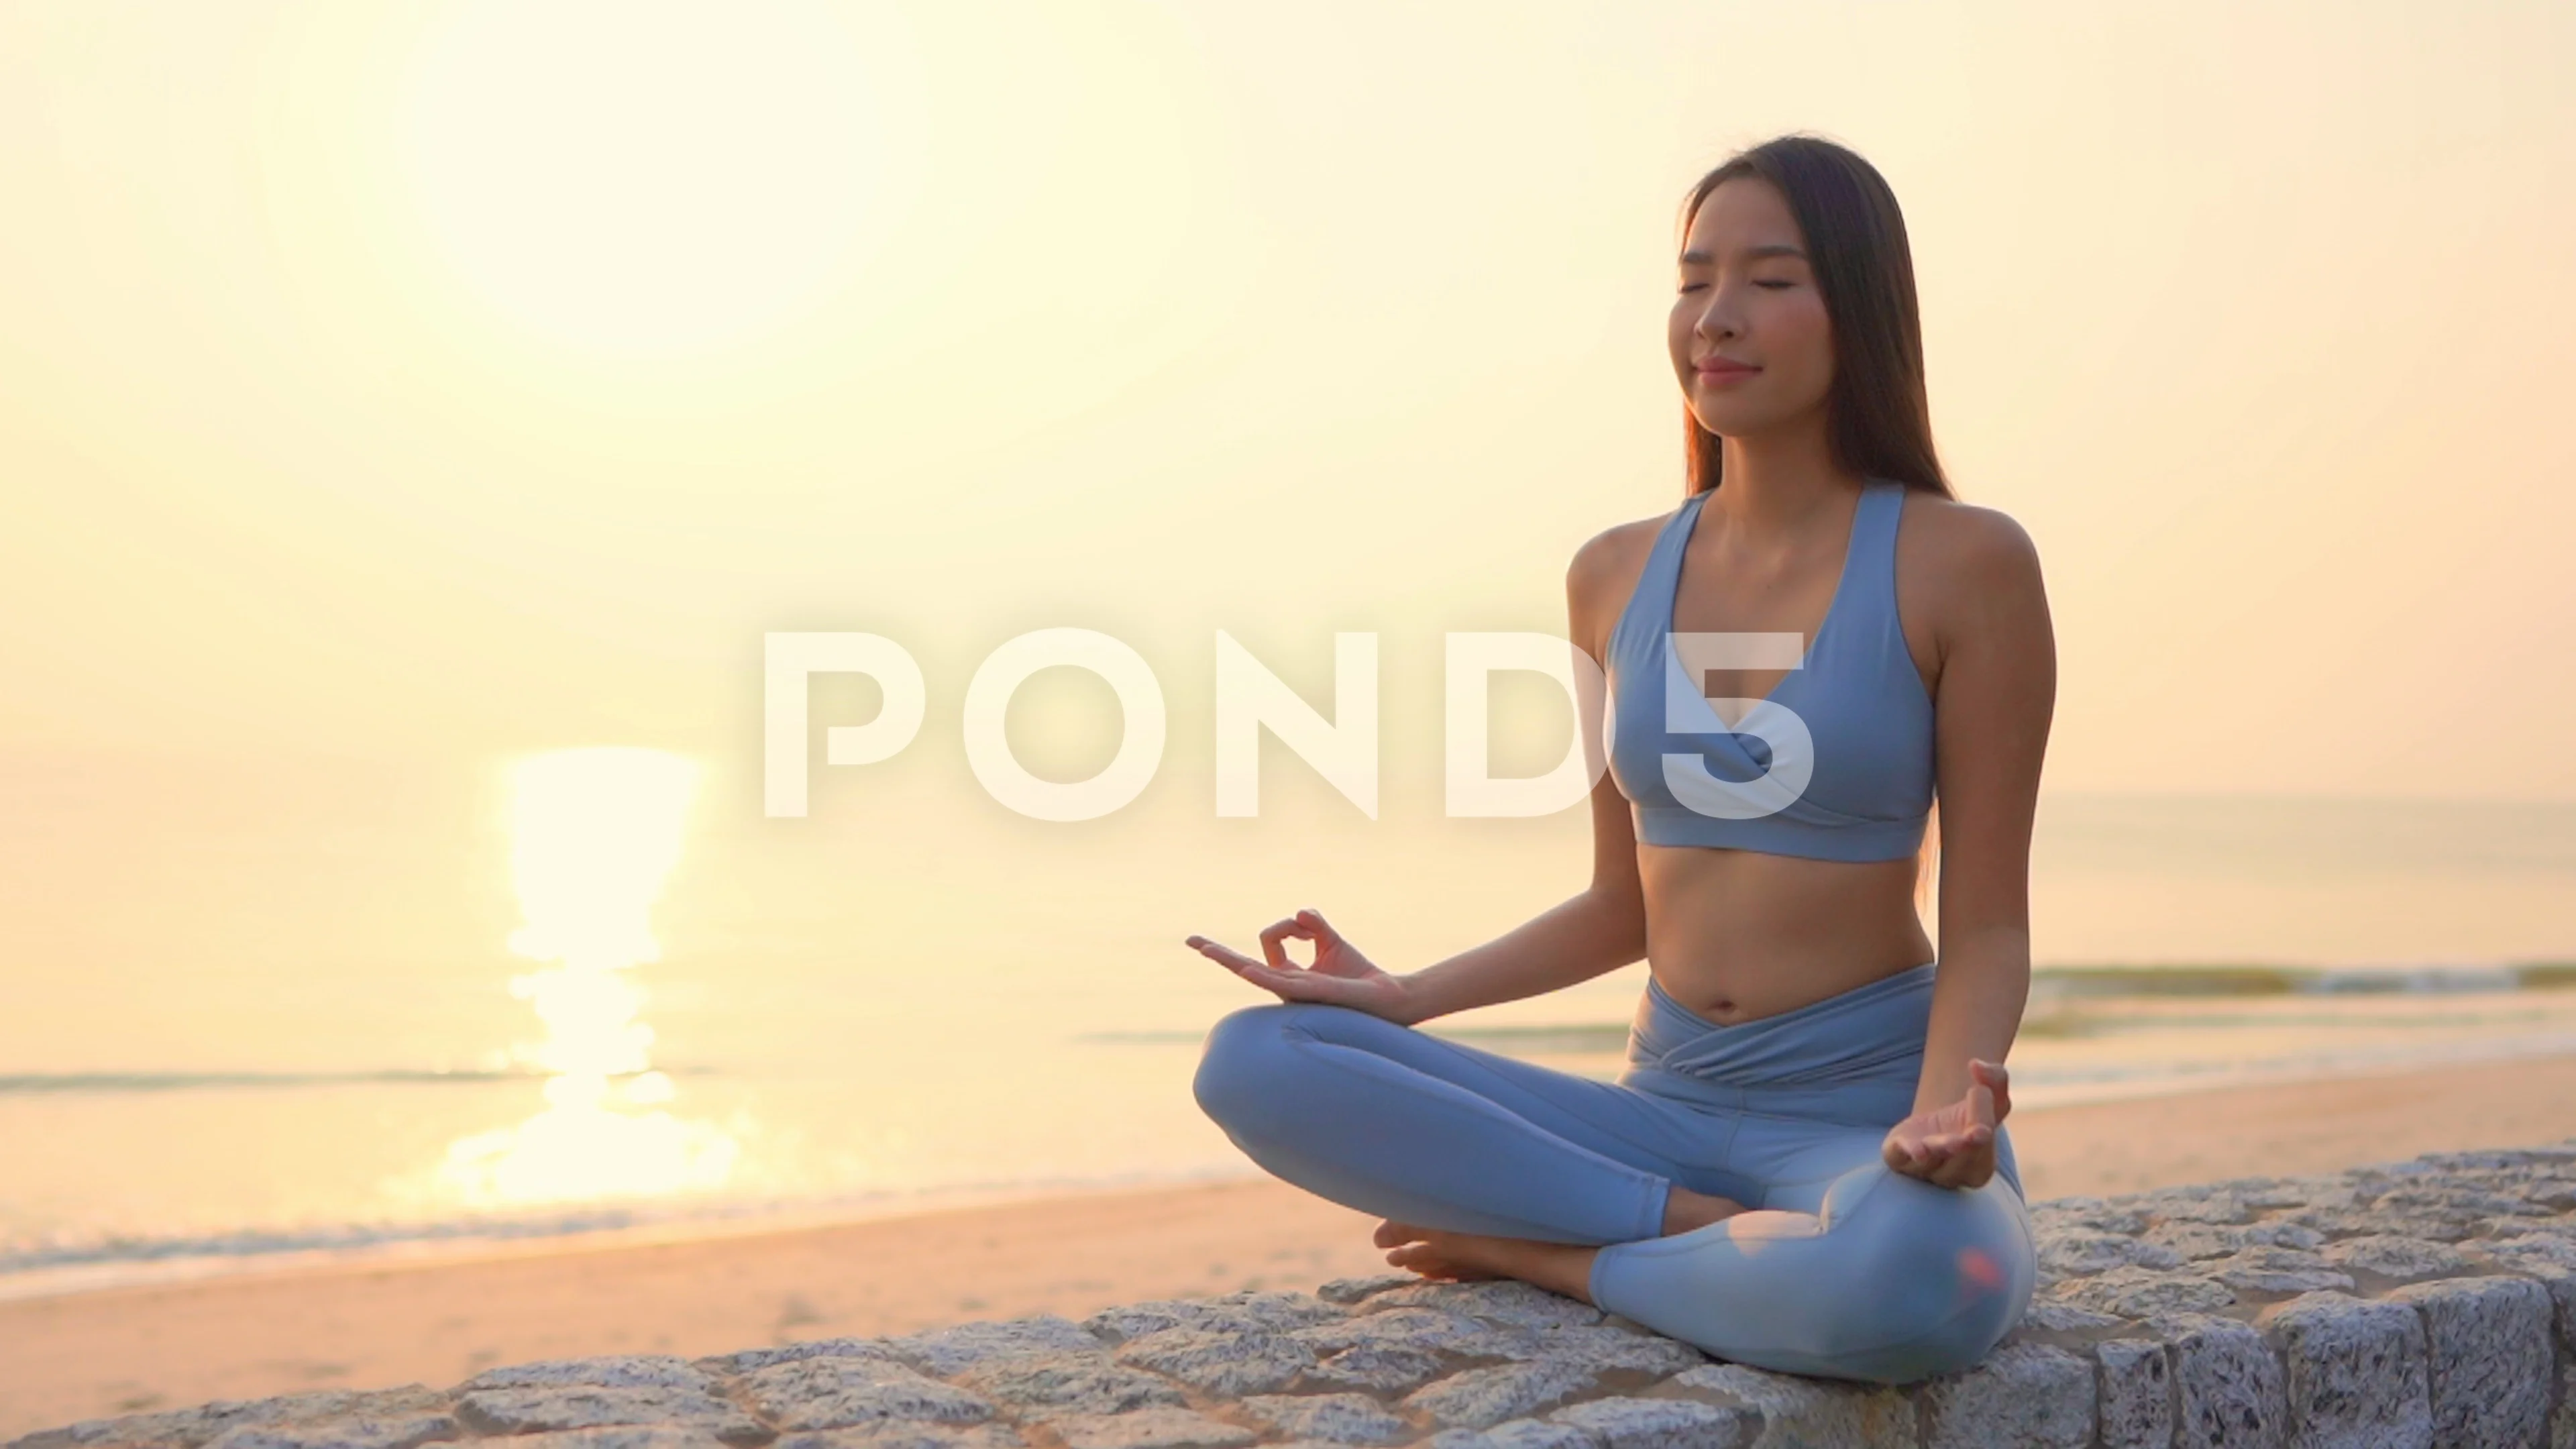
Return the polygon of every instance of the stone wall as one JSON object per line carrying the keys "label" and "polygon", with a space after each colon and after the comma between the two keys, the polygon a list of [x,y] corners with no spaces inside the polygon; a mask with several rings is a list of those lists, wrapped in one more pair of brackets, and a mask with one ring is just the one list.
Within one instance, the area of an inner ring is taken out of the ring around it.
{"label": "stone wall", "polygon": [[2038,1205],[2042,1282],[2028,1318],[2008,1341],[1973,1370],[1896,1390],[1801,1378],[1730,1365],[1565,1298],[1518,1283],[1436,1284],[1401,1275],[1326,1283],[1317,1294],[1258,1292],[1115,1307],[1078,1322],[1048,1315],[906,1335],[771,1346],[705,1359],[626,1356],[495,1368],[451,1389],[328,1392],[96,1421],[24,1437],[9,1449],[405,1449],[434,1441],[510,1439],[481,1449],[1229,1449],[1255,1445],[1427,1445],[1437,1449],[1737,1449],[1741,1446],[2355,1447],[2576,1445],[2576,1139],[2551,1149],[2440,1154],[2328,1176],[2254,1179]]}

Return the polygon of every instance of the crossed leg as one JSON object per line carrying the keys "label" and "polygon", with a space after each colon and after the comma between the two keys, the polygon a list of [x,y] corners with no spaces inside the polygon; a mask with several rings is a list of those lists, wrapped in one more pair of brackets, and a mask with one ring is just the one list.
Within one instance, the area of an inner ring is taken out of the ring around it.
{"label": "crossed leg", "polygon": [[[1907,1382],[1975,1362],[2021,1318],[2037,1275],[2027,1213],[2011,1180],[2001,1175],[1975,1191],[1941,1187],[1888,1170],[1878,1152],[1884,1129],[1752,1113],[1711,1111],[1486,1053],[1340,1007],[1285,1003],[1240,1010],[1217,1024],[1194,1086],[1203,1107],[1258,1164],[1322,1196],[1389,1219],[1377,1234],[1392,1263],[1439,1277],[1513,1276],[1586,1300],[1727,1359],[1780,1370],[1883,1382]],[[1685,1191],[1725,1204],[1706,1225],[1668,1224],[1666,1208]]]}
{"label": "crossed leg", "polygon": [[1761,1186],[1724,1168],[1735,1120],[1619,1086],[1520,1062],[1341,1007],[1298,1002],[1245,1008],[1216,1023],[1194,1082],[1198,1102],[1249,1157],[1273,1173],[1335,1202],[1422,1227],[1559,1244],[1606,1244],[1660,1237],[1670,1225],[1692,1226],[1738,1208]]}

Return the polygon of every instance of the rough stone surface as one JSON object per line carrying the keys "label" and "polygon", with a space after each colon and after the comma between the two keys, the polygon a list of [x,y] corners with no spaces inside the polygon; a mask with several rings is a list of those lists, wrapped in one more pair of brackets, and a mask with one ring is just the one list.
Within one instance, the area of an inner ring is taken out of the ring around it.
{"label": "rough stone surface", "polygon": [[660,1425],[634,1425],[630,1426],[606,1426],[514,1436],[509,1442],[513,1449],[722,1449],[721,1442],[699,1430]]}
{"label": "rough stone surface", "polygon": [[1424,1283],[1371,1296],[1359,1307],[1368,1313],[1398,1307],[1430,1307],[1464,1315],[1485,1322],[1521,1328],[1536,1329],[1598,1323],[1606,1316],[1597,1308],[1532,1285],[1509,1279],[1468,1283]]}
{"label": "rough stone surface", "polygon": [[2399,1282],[2463,1275],[2473,1271],[2469,1257],[2450,1246],[2390,1235],[2367,1234],[2326,1245],[2322,1254],[2329,1264],[2357,1275],[2372,1276]]}
{"label": "rough stone surface", "polygon": [[1620,1397],[1593,1400],[1556,1411],[1547,1417],[1550,1423],[1578,1428],[1604,1449],[1732,1449],[1743,1440],[1747,1416],[1742,1409],[1683,1399]]}
{"label": "rough stone surface", "polygon": [[[796,1434],[778,1440],[772,1449],[1023,1449],[1026,1442],[1016,1431],[998,1424],[963,1426],[903,1421],[887,1421],[839,1430]],[[521,1449],[521,1441],[514,1441],[510,1449]]]}
{"label": "rough stone surface", "polygon": [[2061,1302],[2119,1317],[2140,1318],[2161,1314],[2222,1310],[2236,1302],[2237,1296],[2229,1287],[2210,1277],[2195,1273],[2155,1271],[2126,1265],[2097,1275],[2061,1284],[2055,1293]]}
{"label": "rough stone surface", "polygon": [[1562,1362],[1583,1367],[1612,1380],[1626,1375],[1651,1382],[1707,1362],[1707,1356],[1692,1346],[1655,1334],[1604,1325],[1575,1325],[1533,1333],[1514,1357]]}
{"label": "rough stone surface", "polygon": [[1442,1427],[1484,1428],[1561,1403],[1594,1386],[1597,1375],[1581,1366],[1562,1362],[1534,1361],[1469,1370],[1420,1389],[1403,1399],[1403,1407],[1425,1414]]}
{"label": "rough stone surface", "polygon": [[2051,1332],[2069,1333],[2095,1329],[2117,1329],[2126,1321],[2117,1316],[2047,1299],[2034,1299],[2016,1333]]}
{"label": "rough stone surface", "polygon": [[1178,1385],[1153,1373],[1117,1364],[1102,1352],[1068,1352],[1039,1358],[987,1361],[960,1374],[958,1382],[1022,1411],[1087,1415],[1116,1415],[1151,1407],[1182,1407],[1188,1401]]}
{"label": "rough stone surface", "polygon": [[2433,1437],[2423,1327],[2415,1311],[2401,1303],[2361,1301],[2335,1292],[2317,1292],[2292,1299],[2268,1316],[2267,1331],[2283,1362],[2285,1400],[2294,1443],[2307,1449],[2428,1449]]}
{"label": "rough stone surface", "polygon": [[1409,1424],[1370,1396],[1357,1393],[1257,1396],[1246,1399],[1243,1407],[1250,1417],[1277,1428],[1296,1439],[1316,1440],[1335,1444],[1374,1445],[1398,1444],[1414,1436]]}
{"label": "rough stone surface", "polygon": [[2102,1341],[2095,1348],[2098,1437],[2104,1449],[2165,1449],[2175,1438],[2171,1365],[2165,1346],[2151,1340],[2119,1338]]}
{"label": "rough stone surface", "polygon": [[2538,1443],[2544,1433],[2552,1396],[2551,1307],[2547,1288],[2528,1280],[2508,1278],[2468,1278],[2411,1284],[2393,1291],[2389,1299],[2420,1311],[2428,1343],[2432,1413],[2436,1441],[2444,1445],[2504,1446]]}
{"label": "rough stone surface", "polygon": [[731,1444],[757,1444],[773,1434],[739,1407],[701,1390],[665,1386],[603,1387],[560,1385],[479,1390],[458,1394],[457,1418],[480,1434],[493,1435],[617,1426],[666,1424],[703,1430]]}
{"label": "rough stone surface", "polygon": [[1913,1403],[1895,1389],[1785,1374],[1722,1362],[1691,1370],[1675,1377],[1674,1386],[1743,1406],[1749,1411],[1752,1434],[1747,1449],[1785,1449],[1789,1446],[1813,1446],[1818,1449],[1891,1449],[1917,1444],[1917,1415]]}
{"label": "rough stone surface", "polygon": [[900,1362],[881,1339],[834,1338],[779,1345],[708,1357],[697,1361],[697,1366],[719,1376],[741,1375],[776,1364],[820,1357],[863,1357]]}
{"label": "rough stone surface", "polygon": [[1163,1374],[1194,1390],[1225,1398],[1272,1393],[1290,1386],[1317,1361],[1314,1351],[1305,1343],[1265,1330],[1231,1333],[1176,1327],[1129,1340],[1115,1354],[1121,1363]]}
{"label": "rough stone surface", "polygon": [[969,1423],[991,1418],[996,1410],[991,1401],[893,1362],[861,1357],[824,1356],[775,1364],[749,1374],[742,1384],[744,1400],[780,1430],[832,1430],[893,1420]]}
{"label": "rough stone surface", "polygon": [[1069,1449],[1235,1449],[1255,1443],[1259,1435],[1242,1426],[1226,1423],[1185,1408],[1157,1406],[1123,1414],[1076,1414],[1050,1419],[1044,1426]]}
{"label": "rough stone surface", "polygon": [[1483,1431],[1445,1430],[1426,1441],[1430,1449],[1598,1449],[1598,1440],[1577,1425],[1520,1420]]}
{"label": "rough stone surface", "polygon": [[421,1384],[371,1392],[327,1390],[254,1401],[215,1401],[195,1407],[88,1421],[28,1436],[9,1447],[108,1445],[115,1449],[197,1449],[231,1430],[258,1428],[301,1430],[356,1416],[442,1410],[452,1403],[452,1394],[440,1394]]}
{"label": "rough stone surface", "polygon": [[1047,1357],[1070,1351],[1097,1351],[1104,1347],[1103,1341],[1079,1325],[1054,1315],[1037,1315],[1022,1319],[977,1322],[886,1341],[888,1349],[935,1376],[949,1376],[987,1365]]}
{"label": "rough stone surface", "polygon": [[2176,1445],[2181,1449],[2279,1449],[2285,1442],[2287,1414],[2282,1365],[2255,1329],[2235,1319],[2193,1315],[2152,1321],[2149,1328],[2165,1338],[2172,1356],[2177,1393]]}
{"label": "rough stone surface", "polygon": [[1924,1394],[1927,1428],[1924,1442],[1939,1449],[1983,1449],[2002,1444],[2046,1446],[2050,1449],[2083,1449],[2092,1441],[2095,1418],[2095,1389],[2091,1367],[2073,1354],[2041,1344],[2014,1344],[1999,1348],[1972,1368],[1934,1383]]}
{"label": "rough stone surface", "polygon": [[638,1355],[534,1362],[484,1371],[459,1386],[466,1390],[574,1386],[619,1387],[665,1387],[707,1392],[717,1387],[709,1374],[681,1358],[665,1355]]}
{"label": "rough stone surface", "polygon": [[1402,1346],[1360,1345],[1332,1354],[1307,1373],[1305,1382],[1314,1388],[1327,1391],[1346,1390],[1383,1395],[1398,1395],[1429,1382],[1443,1372],[1442,1359],[1434,1352]]}
{"label": "rough stone surface", "polygon": [[2134,1235],[2079,1228],[2049,1236],[2040,1256],[2041,1264],[2051,1272],[2063,1275],[2088,1275],[2124,1265],[2152,1269],[2171,1269],[2180,1267],[2185,1256],[2170,1246],[2142,1239]]}
{"label": "rough stone surface", "polygon": [[495,1367],[453,1387],[319,1392],[94,1420],[28,1436],[0,1449],[716,1449],[1321,1449],[1337,1445],[1488,1449],[1904,1449],[1927,1445],[2148,1449],[2530,1446],[2576,1449],[2576,1139],[2554,1147],[2436,1154],[2328,1175],[2261,1178],[2033,1204],[2041,1284],[2022,1322],[1975,1366],[1907,1386],[1850,1383],[1719,1361],[1618,1315],[1519,1282],[1436,1283],[1397,1273],[1331,1281],[1310,1294],[1270,1290],[1125,1304],[1076,1321],[1053,1315],[972,1323],[901,1336],[771,1344],[701,1359],[632,1354]]}
{"label": "rough stone surface", "polygon": [[[209,1440],[207,1449],[413,1449],[430,1442],[461,1437],[457,1419],[443,1411],[388,1414],[361,1414],[304,1423],[238,1425]],[[689,1430],[710,1449],[721,1449],[711,1437]]]}
{"label": "rough stone surface", "polygon": [[1320,1354],[1332,1354],[1355,1347],[1416,1349],[1457,1358],[1490,1360],[1518,1357],[1526,1335],[1506,1331],[1447,1310],[1423,1307],[1399,1307],[1357,1316],[1296,1331],[1293,1336]]}

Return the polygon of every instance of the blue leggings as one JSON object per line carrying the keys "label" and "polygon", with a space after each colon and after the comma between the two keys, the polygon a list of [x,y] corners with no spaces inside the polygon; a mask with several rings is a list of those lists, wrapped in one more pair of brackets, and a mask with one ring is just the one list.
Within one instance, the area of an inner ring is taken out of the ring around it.
{"label": "blue leggings", "polygon": [[[1211,1032],[1194,1084],[1198,1103],[1254,1161],[1277,1176],[1346,1206],[1422,1227],[1598,1246],[1588,1285],[1595,1305],[1731,1361],[1780,1371],[1881,1383],[1908,1383],[1975,1364],[2021,1320],[2036,1282],[2035,1249],[2008,1133],[1997,1129],[1998,1175],[1974,1191],[1943,1187],[1887,1169],[1880,1148],[1887,1130],[1910,1113],[1920,1073],[1935,963],[1928,963],[1803,1007],[1729,1026],[1693,1014],[1650,979],[1630,1034],[1627,1069],[1615,1083],[1574,1076],[1456,1043],[1349,1008],[1306,1003],[1253,1006],[1224,1017]],[[1671,1185],[1737,1200],[1750,1210],[1693,1232],[1660,1235]]]}

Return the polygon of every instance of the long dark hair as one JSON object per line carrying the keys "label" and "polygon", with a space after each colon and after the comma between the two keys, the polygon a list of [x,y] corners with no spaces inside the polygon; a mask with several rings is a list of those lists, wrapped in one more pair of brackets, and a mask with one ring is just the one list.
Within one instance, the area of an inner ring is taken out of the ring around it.
{"label": "long dark hair", "polygon": [[[1918,297],[1906,229],[1894,192],[1877,169],[1855,152],[1820,137],[1793,132],[1741,151],[1705,175],[1690,189],[1681,209],[1678,234],[1685,238],[1700,206],[1719,183],[1748,175],[1768,182],[1783,195],[1803,238],[1828,315],[1835,369],[1827,397],[1828,437],[1838,463],[1864,477],[1890,479],[1955,500],[1932,442]],[[1711,490],[1722,484],[1722,444],[1684,405],[1688,496]],[[1940,854],[1939,805],[1936,797],[1917,856],[1917,909],[1930,905]]]}
{"label": "long dark hair", "polygon": [[[1782,194],[1801,232],[1829,318],[1835,371],[1827,399],[1829,439],[1838,461],[1849,470],[1955,498],[1932,443],[1917,292],[1904,221],[1893,191],[1878,170],[1856,153],[1822,137],[1790,133],[1741,151],[1699,179],[1680,208],[1679,234],[1685,238],[1700,206],[1721,182],[1748,175],[1768,182]],[[1703,428],[1685,404],[1688,496],[1721,486],[1722,454],[1719,437]]]}

